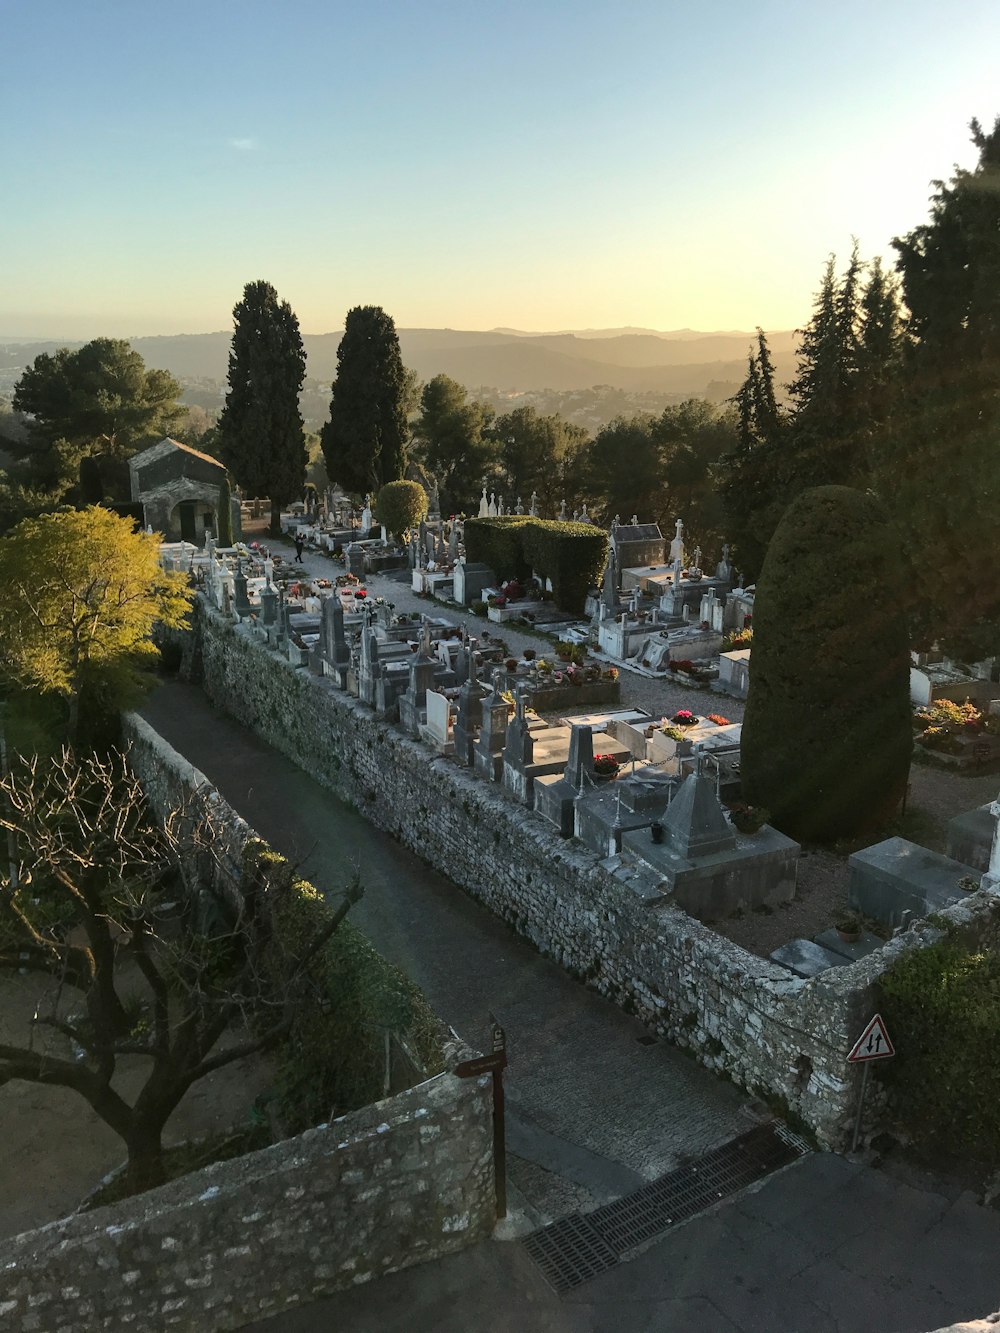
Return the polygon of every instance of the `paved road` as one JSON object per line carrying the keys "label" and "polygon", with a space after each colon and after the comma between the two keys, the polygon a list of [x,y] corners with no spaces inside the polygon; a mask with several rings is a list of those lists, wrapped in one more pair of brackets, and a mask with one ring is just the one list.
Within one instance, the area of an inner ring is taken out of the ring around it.
{"label": "paved road", "polygon": [[199,689],[174,682],[162,685],[142,709],[148,720],[219,787],[226,798],[274,847],[301,863],[304,874],[325,892],[336,893],[357,861],[367,893],[351,917],[386,957],[403,968],[425,991],[435,1011],[472,1045],[483,1048],[491,1009],[506,1028],[510,1047],[509,1097],[512,1203],[530,1225],[618,1196],[749,1128],[743,1095],[665,1043],[641,1044],[646,1030],[610,1003],[584,989],[446,879],[374,827],[247,730],[214,711]]}
{"label": "paved road", "polygon": [[762,1185],[675,1230],[631,1260],[559,1298],[547,1286],[519,1244],[490,1242],[431,1264],[415,1267],[245,1328],[245,1333],[324,1333],[345,1328],[354,1333],[644,1333],[919,1333],[997,1309],[1000,1292],[1000,1216],[968,1201],[904,1183],[832,1155],[813,1155],[767,1180]]}

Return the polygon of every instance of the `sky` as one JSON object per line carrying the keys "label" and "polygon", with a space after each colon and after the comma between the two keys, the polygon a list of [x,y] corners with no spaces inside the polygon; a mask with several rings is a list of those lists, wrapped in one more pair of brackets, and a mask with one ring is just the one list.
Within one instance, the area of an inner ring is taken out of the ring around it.
{"label": "sky", "polygon": [[245,283],[266,278],[294,308],[306,334],[338,330],[353,305],[382,305],[401,327],[549,330],[622,327],[714,330],[795,328],[806,322],[827,254],[845,259],[856,236],[864,257],[891,256],[890,239],[926,220],[931,182],[976,161],[967,128],[973,115],[990,127],[1000,112],[1000,6],[993,0],[943,6],[939,0],[757,0],[506,0],[171,0],[0,0],[4,69],[0,85],[0,338],[122,337],[228,329]]}

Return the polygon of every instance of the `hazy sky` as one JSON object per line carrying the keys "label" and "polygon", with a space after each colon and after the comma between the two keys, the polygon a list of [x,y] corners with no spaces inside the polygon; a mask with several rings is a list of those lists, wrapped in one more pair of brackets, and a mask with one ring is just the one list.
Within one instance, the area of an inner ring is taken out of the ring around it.
{"label": "hazy sky", "polygon": [[975,160],[966,127],[972,115],[991,125],[1000,111],[1000,4],[995,0],[846,0],[820,5],[814,0],[622,0],[282,0],[0,0],[3,205],[0,209],[0,337],[126,335],[226,329],[245,282],[265,277],[291,302],[306,333],[338,329],[351,305],[382,304],[401,327],[556,329],[637,325],[665,329],[788,328],[803,324],[827,253],[845,256],[856,234],[864,255],[889,254],[889,239],[926,219],[929,182]]}

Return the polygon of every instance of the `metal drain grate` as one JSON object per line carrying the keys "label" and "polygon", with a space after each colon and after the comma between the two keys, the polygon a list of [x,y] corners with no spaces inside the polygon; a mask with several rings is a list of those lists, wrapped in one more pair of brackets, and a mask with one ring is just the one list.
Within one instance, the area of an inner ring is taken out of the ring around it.
{"label": "metal drain grate", "polygon": [[781,1126],[773,1123],[757,1127],[654,1182],[585,1215],[570,1215],[526,1237],[523,1244],[555,1292],[565,1292],[615,1266],[626,1254],[681,1221],[691,1217],[809,1151],[807,1143]]}

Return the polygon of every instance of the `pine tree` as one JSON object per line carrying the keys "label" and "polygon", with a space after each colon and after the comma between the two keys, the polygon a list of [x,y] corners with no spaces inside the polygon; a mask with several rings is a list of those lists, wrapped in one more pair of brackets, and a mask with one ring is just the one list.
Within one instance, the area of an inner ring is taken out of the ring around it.
{"label": "pine tree", "polygon": [[879,437],[878,486],[896,511],[910,561],[918,641],[938,639],[956,655],[968,658],[996,655],[1000,646],[1000,588],[986,555],[995,545],[1000,498],[998,443],[1000,436],[1000,117],[988,135],[975,120],[970,127],[980,158],[973,171],[957,170],[949,183],[935,182],[929,221],[893,242],[908,320],[899,403]]}
{"label": "pine tree", "polygon": [[274,288],[265,281],[247,283],[241,301],[234,307],[234,331],[229,358],[229,388],[218,426],[217,440],[220,457],[245,494],[271,498],[271,534],[280,535],[280,509],[303,491],[307,457],[298,399],[305,376],[305,356],[298,321],[288,302],[280,302]]}
{"label": "pine tree", "polygon": [[392,318],[381,307],[355,307],[348,312],[337,356],[337,375],[332,388],[330,415],[320,434],[329,477],[354,494],[376,493],[387,483],[404,477],[408,431],[406,415],[407,374],[402,362],[398,338]]}

